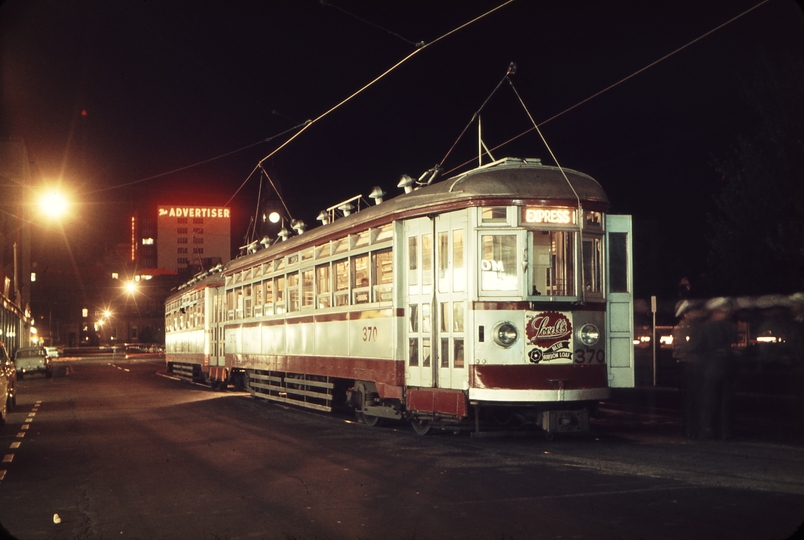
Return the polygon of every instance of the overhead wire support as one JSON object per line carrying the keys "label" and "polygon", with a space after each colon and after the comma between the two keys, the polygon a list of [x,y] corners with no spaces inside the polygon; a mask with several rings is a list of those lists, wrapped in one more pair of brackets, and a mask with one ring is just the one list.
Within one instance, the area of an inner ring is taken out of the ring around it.
{"label": "overhead wire support", "polygon": [[[749,8],[721,24],[639,69],[571,106],[540,122],[537,126],[543,126],[549,122],[556,119],[590,101],[649,69],[664,61],[721,29],[750,13],[771,0],[762,0],[757,4]],[[537,129],[533,127],[495,146],[490,150],[496,150],[526,135],[531,132]],[[473,159],[465,162],[447,171],[448,174],[470,163]]]}
{"label": "overhead wire support", "polygon": [[463,137],[468,129],[477,119],[487,104],[506,80],[509,80],[510,76],[516,73],[516,63],[511,61],[504,77],[503,77],[481,105],[479,109],[474,113],[472,117],[456,140],[447,152],[440,162],[438,167],[442,168],[444,163],[449,156]]}

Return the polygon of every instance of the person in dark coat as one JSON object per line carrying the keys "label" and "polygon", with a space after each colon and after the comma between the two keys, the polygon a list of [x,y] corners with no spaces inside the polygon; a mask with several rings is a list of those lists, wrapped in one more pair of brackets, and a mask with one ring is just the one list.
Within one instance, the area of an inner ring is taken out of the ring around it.
{"label": "person in dark coat", "polygon": [[680,388],[682,407],[682,428],[685,438],[699,438],[702,431],[703,372],[705,354],[704,331],[704,326],[707,319],[707,312],[694,301],[684,300],[677,305],[676,314],[680,319],[673,332],[673,355],[681,367]]}
{"label": "person in dark coat", "polygon": [[733,408],[736,379],[735,359],[732,353],[732,347],[736,337],[735,325],[733,321],[731,304],[726,298],[715,298],[706,303],[706,307],[710,314],[703,326],[703,344],[704,366],[702,372],[703,379],[701,390],[701,431],[698,437],[727,439],[732,436],[733,426]]}

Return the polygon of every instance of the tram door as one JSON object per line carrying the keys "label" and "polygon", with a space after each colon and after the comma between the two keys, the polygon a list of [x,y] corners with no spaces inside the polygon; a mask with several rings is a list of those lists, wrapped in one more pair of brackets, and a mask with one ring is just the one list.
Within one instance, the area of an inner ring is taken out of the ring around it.
{"label": "tram door", "polygon": [[607,273],[607,363],[610,387],[634,387],[635,381],[634,349],[633,344],[634,330],[633,307],[632,232],[631,215],[606,215]]}
{"label": "tram door", "polygon": [[434,387],[433,339],[434,269],[434,231],[432,219],[427,218],[416,218],[405,222],[404,231],[404,260],[405,308],[407,332],[407,355],[405,371],[406,384],[410,386],[427,387]]}
{"label": "tram door", "polygon": [[434,342],[436,350],[437,375],[438,387],[443,388],[462,389],[468,386],[464,355],[464,332],[467,301],[468,278],[466,269],[467,211],[439,215],[436,219],[435,234],[436,265],[435,282],[435,323]]}
{"label": "tram door", "polygon": [[464,389],[467,380],[464,356],[464,319],[467,307],[466,232],[467,221],[465,212],[450,213],[433,218],[419,218],[405,222],[405,274],[408,351],[406,366],[406,383],[411,386]]}

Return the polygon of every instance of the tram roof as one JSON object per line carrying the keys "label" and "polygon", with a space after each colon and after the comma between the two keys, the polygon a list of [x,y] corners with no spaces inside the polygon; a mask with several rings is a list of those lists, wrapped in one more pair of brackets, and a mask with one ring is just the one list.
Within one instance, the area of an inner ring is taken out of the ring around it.
{"label": "tram roof", "polygon": [[534,204],[576,206],[579,198],[583,207],[605,212],[610,205],[608,197],[598,182],[586,174],[570,169],[544,165],[537,159],[505,158],[403,194],[339,219],[332,223],[315,228],[254,253],[240,257],[230,262],[223,272],[241,267],[241,261],[245,264],[254,257],[270,254],[276,256],[295,250],[309,243],[315,243],[400,219],[454,210],[470,206],[513,205]]}

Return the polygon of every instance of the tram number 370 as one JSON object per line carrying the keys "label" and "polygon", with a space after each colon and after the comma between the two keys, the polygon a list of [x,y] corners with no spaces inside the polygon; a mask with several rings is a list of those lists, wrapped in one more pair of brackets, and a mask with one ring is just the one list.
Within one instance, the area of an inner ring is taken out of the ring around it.
{"label": "tram number 370", "polygon": [[377,327],[373,326],[365,326],[362,330],[362,341],[367,342],[377,341],[378,337],[378,331]]}
{"label": "tram number 370", "polygon": [[605,353],[604,349],[576,349],[574,352],[574,363],[579,364],[601,364],[605,362]]}

